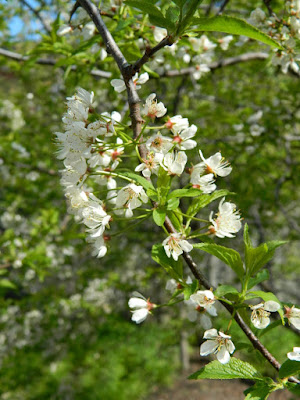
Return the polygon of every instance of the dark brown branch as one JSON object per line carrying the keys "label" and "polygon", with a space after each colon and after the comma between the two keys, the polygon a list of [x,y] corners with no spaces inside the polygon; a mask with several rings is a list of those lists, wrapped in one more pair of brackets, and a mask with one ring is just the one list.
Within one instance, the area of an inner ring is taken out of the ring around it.
{"label": "dark brown branch", "polygon": [[224,1],[219,10],[217,14],[217,15],[222,14],[228,4],[230,0],[224,0]]}
{"label": "dark brown branch", "polygon": [[134,72],[138,72],[143,65],[147,62],[148,62],[151,57],[158,51],[166,46],[171,46],[174,42],[170,36],[167,36],[159,43],[154,47],[153,48],[147,47],[144,54],[140,59],[135,62],[133,66],[133,70]]}
{"label": "dark brown branch", "polygon": [[49,35],[51,32],[51,30],[49,26],[44,19],[40,14],[40,12],[32,7],[26,0],[20,0],[20,2],[26,6],[39,20],[44,28],[47,32]]}
{"label": "dark brown branch", "polygon": [[270,16],[274,13],[273,12],[272,8],[270,4],[272,0],[263,0],[263,2],[267,9]]}

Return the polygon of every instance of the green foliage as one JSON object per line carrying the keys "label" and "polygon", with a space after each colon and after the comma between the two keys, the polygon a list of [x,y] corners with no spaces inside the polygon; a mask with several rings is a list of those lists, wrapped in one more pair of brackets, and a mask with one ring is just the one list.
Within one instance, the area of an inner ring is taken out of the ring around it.
{"label": "green foliage", "polygon": [[279,372],[279,376],[281,379],[289,377],[294,375],[298,375],[300,372],[300,363],[297,361],[291,360],[287,360],[282,364],[280,369]]}
{"label": "green foliage", "polygon": [[243,263],[239,254],[239,253],[232,249],[222,246],[214,244],[204,243],[196,243],[193,247],[204,251],[215,256],[232,268],[241,281],[244,276],[244,272]]}
{"label": "green foliage", "polygon": [[191,217],[192,217],[197,214],[200,210],[215,200],[221,197],[231,194],[227,191],[229,190],[221,189],[223,190],[218,190],[214,192],[211,194],[204,194],[199,197],[195,198],[192,203],[189,207],[187,211],[187,214]]}
{"label": "green foliage", "polygon": [[222,364],[216,360],[209,363],[202,368],[198,371],[190,376],[189,379],[248,379],[262,381],[263,377],[253,366],[248,363],[233,357],[231,357],[230,362],[226,364]]}
{"label": "green foliage", "polygon": [[248,37],[262,42],[272,47],[279,49],[281,48],[280,44],[262,32],[245,21],[241,19],[235,17],[227,16],[217,16],[210,18],[193,18],[193,25],[198,25],[200,31],[213,31],[227,33],[237,35],[243,35]]}

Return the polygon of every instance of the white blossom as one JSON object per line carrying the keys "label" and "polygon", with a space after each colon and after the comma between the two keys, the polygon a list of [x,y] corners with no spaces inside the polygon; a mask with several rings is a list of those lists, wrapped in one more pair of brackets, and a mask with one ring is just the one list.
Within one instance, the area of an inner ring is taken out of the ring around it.
{"label": "white blossom", "polygon": [[227,335],[220,331],[218,332],[215,328],[205,331],[203,338],[208,340],[200,346],[200,356],[206,356],[212,353],[217,355],[217,359],[223,364],[229,363],[230,359],[230,354],[234,353],[235,347],[231,340],[231,336]]}
{"label": "white blossom", "polygon": [[167,35],[167,30],[165,28],[155,27],[154,26],[154,30],[153,32],[155,41],[157,42],[161,42]]}
{"label": "white blossom", "polygon": [[228,50],[229,47],[229,43],[233,40],[233,36],[231,35],[227,35],[229,36],[226,36],[218,40],[219,43],[222,50],[224,51]]}
{"label": "white blossom", "polygon": [[[138,76],[138,73],[135,74],[132,79],[136,89],[140,89],[142,84],[143,84],[149,80],[149,76],[147,72]],[[111,82],[111,84],[114,88],[116,92],[120,93],[124,91],[127,88],[123,79],[113,79]]]}
{"label": "white blossom", "polygon": [[290,324],[292,324],[295,328],[300,330],[300,309],[293,306],[290,308],[286,306],[285,305],[285,309],[286,311],[285,316],[288,320]]}
{"label": "white blossom", "polygon": [[132,297],[131,299],[130,297],[128,304],[131,309],[132,313],[132,321],[137,322],[135,323],[139,324],[145,320],[151,311],[156,305],[150,302],[150,301],[143,298],[137,297]]}
{"label": "white blossom", "polygon": [[142,172],[143,176],[147,178],[149,178],[151,175],[153,173],[157,175],[161,163],[163,159],[163,153],[158,153],[150,152],[147,154],[147,158],[143,160],[143,163],[139,164],[135,169],[136,172]]}
{"label": "white blossom", "polygon": [[195,140],[191,140],[191,138],[195,136],[197,129],[196,125],[191,125],[191,126],[185,129],[184,129],[176,134],[173,139],[173,143],[176,143],[176,145],[179,149],[184,150],[189,150],[194,148],[197,146],[197,142]]}
{"label": "white blossom", "polygon": [[157,103],[156,97],[156,93],[151,93],[146,100],[145,105],[143,110],[143,114],[152,119],[159,118],[166,114],[167,110],[162,102]]}
{"label": "white blossom", "polygon": [[191,176],[190,182],[192,183],[194,189],[195,188],[199,188],[203,193],[208,194],[212,193],[216,188],[214,176],[213,174],[208,174],[203,176],[199,176],[202,170],[201,168],[200,171],[195,166],[192,171]]}
{"label": "white blossom", "polygon": [[224,177],[230,174],[232,170],[232,169],[227,161],[225,161],[220,152],[218,152],[212,156],[211,156],[207,159],[205,159],[203,155],[201,150],[199,150],[199,153],[201,158],[203,162],[196,165],[199,169],[202,168],[204,174],[204,172],[208,173],[212,173],[216,176]]}
{"label": "white blossom", "polygon": [[182,234],[178,233],[172,233],[164,240],[162,244],[168,257],[173,257],[174,260],[177,261],[179,256],[180,255],[184,252],[190,252],[193,248],[193,246],[187,241],[182,238]]}
{"label": "white blossom", "polygon": [[300,361],[300,347],[293,347],[293,352],[291,352],[287,353],[287,357],[291,360],[296,361]]}
{"label": "white blossom", "polygon": [[196,304],[200,307],[205,309],[210,315],[215,316],[217,315],[216,308],[212,305],[214,304],[216,300],[214,295],[212,291],[210,290],[206,290],[202,291],[198,291],[194,294],[190,296],[190,299]]}
{"label": "white blossom", "polygon": [[101,205],[94,202],[87,207],[82,210],[83,223],[90,229],[87,229],[87,232],[89,232],[91,238],[95,238],[102,235],[111,218],[111,216],[107,214]]}
{"label": "white blossom", "polygon": [[181,115],[177,115],[168,119],[168,120],[165,124],[165,126],[166,128],[171,130],[174,134],[176,134],[183,130],[188,128],[189,126],[189,122],[187,118],[183,118]]}
{"label": "white blossom", "polygon": [[[148,197],[145,192],[142,186],[140,186],[133,184],[129,184],[121,189],[118,193],[116,200],[116,208],[125,208],[125,217],[132,217],[133,213],[132,210],[140,207],[144,203],[148,203]],[[116,210],[116,213],[121,213],[119,212],[123,210]]]}
{"label": "white blossom", "polygon": [[61,36],[60,37],[65,35],[73,31],[73,28],[69,25],[64,24],[62,25],[61,25],[57,31],[57,36]]}
{"label": "white blossom", "polygon": [[236,209],[236,205],[232,203],[228,202],[223,202],[225,201],[225,197],[219,202],[219,211],[217,214],[217,218],[213,219],[213,212],[211,212],[209,219],[212,224],[210,228],[211,233],[215,234],[216,236],[221,238],[228,237],[232,238],[242,227],[240,214]]}
{"label": "white blossom", "polygon": [[169,175],[176,175],[180,176],[183,172],[187,161],[187,157],[185,153],[186,152],[181,151],[177,153],[174,152],[166,154],[161,164],[162,167],[167,171]]}
{"label": "white blossom", "polygon": [[166,154],[173,146],[171,138],[164,136],[163,136],[159,133],[157,133],[149,138],[146,143],[146,146],[149,151],[152,151],[156,153],[161,153]]}
{"label": "white blossom", "polygon": [[280,304],[274,301],[266,301],[268,302],[258,304],[258,305],[251,306],[249,307],[253,310],[251,316],[251,321],[256,328],[259,329],[263,329],[267,327],[270,323],[270,312],[275,312],[279,310],[280,308]]}

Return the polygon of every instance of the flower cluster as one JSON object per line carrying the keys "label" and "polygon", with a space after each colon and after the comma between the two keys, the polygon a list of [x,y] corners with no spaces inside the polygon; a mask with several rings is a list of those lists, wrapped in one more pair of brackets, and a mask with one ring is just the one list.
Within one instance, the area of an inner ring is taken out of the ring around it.
{"label": "flower cluster", "polygon": [[[110,114],[105,112],[100,115],[99,119],[95,119],[93,106],[94,94],[79,88],[74,96],[67,98],[67,111],[63,117],[65,131],[56,133],[59,149],[56,156],[63,160],[65,168],[62,172],[61,184],[64,188],[66,196],[69,202],[69,211],[86,226],[87,239],[94,247],[94,255],[101,258],[107,253],[105,229],[109,227],[112,216],[106,212],[108,203],[115,207],[112,211],[118,215],[124,213],[127,218],[133,215],[132,210],[147,202],[148,198],[142,187],[131,183],[124,187],[118,192],[117,185],[113,172],[119,164],[124,150],[124,144],[121,138],[117,137],[115,127],[121,122],[121,115],[115,111]],[[106,203],[95,196],[86,184],[86,180],[92,175],[98,184],[106,186]]]}
{"label": "flower cluster", "polygon": [[284,49],[277,50],[272,59],[272,64],[281,68],[282,72],[287,73],[289,68],[296,73],[300,72],[299,66],[297,62],[300,61],[300,57],[297,54],[296,44],[300,37],[300,4],[297,0],[286,1],[287,16],[281,19],[273,13],[271,16],[267,16],[264,11],[258,8],[251,12],[249,22],[256,26],[260,29],[265,31],[268,35],[274,38]]}

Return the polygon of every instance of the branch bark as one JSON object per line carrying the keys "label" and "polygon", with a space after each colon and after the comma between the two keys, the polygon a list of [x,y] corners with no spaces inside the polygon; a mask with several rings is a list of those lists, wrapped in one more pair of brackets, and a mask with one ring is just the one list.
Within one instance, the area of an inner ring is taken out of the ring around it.
{"label": "branch bark", "polygon": [[42,16],[41,15],[39,11],[35,9],[25,0],[20,0],[20,2],[26,6],[39,20],[46,31],[49,35],[51,32],[51,30],[49,26]]}

